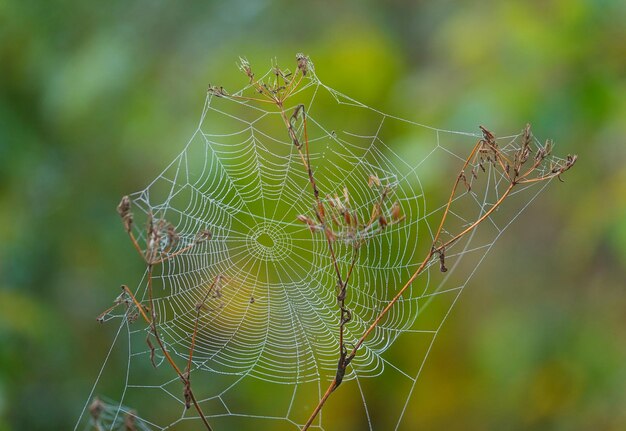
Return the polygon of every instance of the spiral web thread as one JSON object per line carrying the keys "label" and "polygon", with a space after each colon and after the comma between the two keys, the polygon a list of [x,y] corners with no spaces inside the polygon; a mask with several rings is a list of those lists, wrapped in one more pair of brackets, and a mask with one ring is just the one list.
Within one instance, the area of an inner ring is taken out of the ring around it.
{"label": "spiral web thread", "polygon": [[[187,145],[162,173],[143,190],[131,195],[136,221],[142,213],[173,224],[180,239],[170,254],[191,245],[200,230],[209,229],[213,237],[166,261],[153,274],[155,308],[160,334],[169,353],[183,364],[189,357],[197,310],[201,303],[191,371],[194,392],[214,429],[300,429],[337,370],[339,314],[337,304],[337,282],[324,235],[312,231],[296,218],[313,214],[313,198],[306,172],[275,106],[234,98],[208,95],[199,126]],[[346,326],[346,345],[353,345],[421,262],[432,244],[450,188],[479,134],[440,130],[379,112],[323,85],[312,68],[284,111],[291,113],[299,103],[305,104],[311,163],[324,203],[347,190],[349,201],[361,220],[366,220],[381,194],[372,176],[391,191],[383,212],[398,202],[406,219],[366,238],[355,264],[346,302],[353,318]],[[367,339],[348,368],[344,382],[313,424],[313,428],[333,430],[346,423],[355,429],[401,429],[411,424],[410,397],[437,335],[464,288],[504,230],[546,186],[522,185],[511,194],[507,207],[494,212],[484,224],[446,250],[447,273],[440,272],[440,262],[435,257]],[[145,341],[149,329],[136,318],[136,308],[129,304],[123,312],[110,312],[104,320],[120,320],[120,329],[89,397],[104,391],[119,402],[102,402],[107,413],[95,420],[85,407],[75,429],[125,429],[123,418],[133,416],[137,429],[197,429],[201,425],[196,411],[185,409],[181,383],[157,349],[155,353],[156,370],[150,366],[151,351]],[[451,237],[471,224],[495,204],[508,182],[500,172],[488,163],[475,167],[478,178],[468,178],[469,190],[455,196],[441,240]],[[337,241],[337,262],[344,271],[353,257],[351,245]],[[502,150],[513,152],[519,148],[520,134],[497,139]],[[147,306],[146,275],[134,295]],[[122,371],[126,374],[118,387],[103,375]],[[134,223],[139,243],[147,239],[141,222]],[[234,94],[254,96],[249,86]],[[392,393],[381,389],[381,383],[394,385]],[[297,133],[302,136],[304,126],[300,122]],[[432,193],[437,203],[426,203]],[[210,288],[218,276],[221,282]],[[263,79],[273,77],[272,69]]]}

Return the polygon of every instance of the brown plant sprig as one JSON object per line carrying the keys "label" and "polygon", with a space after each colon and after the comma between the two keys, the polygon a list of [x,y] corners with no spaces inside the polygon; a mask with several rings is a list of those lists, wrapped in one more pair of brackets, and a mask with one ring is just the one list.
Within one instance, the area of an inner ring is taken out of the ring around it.
{"label": "brown plant sprig", "polygon": [[[196,306],[196,314],[190,349],[186,368],[182,372],[166,348],[159,331],[158,318],[154,304],[153,283],[153,277],[154,267],[170,260],[187,252],[199,244],[212,238],[212,233],[207,229],[199,231],[188,245],[175,249],[180,245],[181,239],[174,226],[163,218],[155,219],[151,212],[148,215],[145,246],[143,249],[133,232],[134,218],[131,209],[131,201],[128,196],[124,196],[117,207],[117,211],[133,246],[145,263],[147,268],[147,279],[148,305],[144,306],[126,285],[122,285],[122,294],[114,301],[114,305],[103,312],[96,320],[102,322],[105,315],[121,304],[125,305],[128,311],[132,303],[149,328],[146,342],[150,350],[150,358],[152,365],[156,368],[155,357],[155,347],[150,337],[154,337],[162,354],[183,383],[183,394],[187,410],[193,405],[207,430],[211,431],[212,429],[199,404],[192,389],[190,376],[193,353],[195,346],[200,314],[210,294],[222,281],[222,277],[218,275],[208,288],[202,302]],[[128,316],[130,322],[137,320],[137,313]]]}

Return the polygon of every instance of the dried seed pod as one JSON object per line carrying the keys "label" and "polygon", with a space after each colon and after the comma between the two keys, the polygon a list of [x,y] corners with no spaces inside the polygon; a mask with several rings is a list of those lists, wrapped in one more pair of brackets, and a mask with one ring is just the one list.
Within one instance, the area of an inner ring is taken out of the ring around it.
{"label": "dried seed pod", "polygon": [[546,140],[546,142],[544,146],[545,154],[547,155],[551,154],[552,149],[553,145],[553,142],[550,140]]}
{"label": "dried seed pod", "polygon": [[157,255],[160,243],[161,237],[161,229],[162,225],[161,220],[156,220],[156,225],[152,214],[148,214],[147,235],[147,250],[146,254],[149,261]]}
{"label": "dried seed pod", "polygon": [[131,201],[128,196],[124,196],[121,200],[117,207],[117,211],[120,216],[121,217],[126,231],[129,232],[131,231],[133,222],[133,215],[130,209],[131,207]]}
{"label": "dried seed pod", "polygon": [[209,95],[212,95],[218,97],[223,97],[227,94],[223,87],[219,87],[210,85],[209,86],[207,91]]}
{"label": "dried seed pod", "polygon": [[315,232],[318,228],[319,227],[311,218],[304,215],[298,215],[297,218],[300,221],[306,224],[309,228],[311,232]]}
{"label": "dried seed pod", "polygon": [[368,181],[368,186],[371,188],[375,185],[379,187],[381,186],[381,184],[380,180],[377,176],[372,174],[372,175],[369,176]]}
{"label": "dried seed pod", "polygon": [[383,229],[387,226],[387,219],[383,216],[385,215],[380,215],[379,220],[378,219],[380,227]]}
{"label": "dried seed pod", "polygon": [[401,207],[399,201],[395,201],[392,207],[390,212],[392,220],[395,222],[397,222],[404,218],[401,213]]}
{"label": "dried seed pod", "polygon": [[309,61],[308,57],[301,53],[296,54],[297,65],[297,69],[301,71],[303,76],[304,76],[308,73],[309,65]]}
{"label": "dried seed pod", "polygon": [[298,215],[297,218],[300,221],[308,225],[311,231],[314,231],[314,229],[316,226],[315,222],[309,217],[308,217],[304,215]]}
{"label": "dried seed pod", "polygon": [[334,198],[334,202],[337,209],[340,213],[343,213],[345,211],[345,207],[338,195],[339,194],[335,193]]}
{"label": "dried seed pod", "polygon": [[349,212],[348,211],[344,211],[343,213],[344,219],[346,225],[349,226],[352,224],[352,220]]}

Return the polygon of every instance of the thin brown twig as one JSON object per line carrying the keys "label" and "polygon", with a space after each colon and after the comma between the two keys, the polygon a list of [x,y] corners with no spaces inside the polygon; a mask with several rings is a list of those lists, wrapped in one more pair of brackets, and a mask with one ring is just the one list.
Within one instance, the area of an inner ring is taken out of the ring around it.
{"label": "thin brown twig", "polygon": [[160,348],[162,353],[183,383],[185,388],[185,392],[190,398],[203,423],[207,430],[212,431],[212,429],[201,408],[196,399],[189,380],[181,371],[166,348],[160,336],[157,326],[157,317],[154,305],[152,282],[152,277],[153,265],[149,263],[148,266],[148,290],[149,300],[152,317],[151,330]]}
{"label": "thin brown twig", "polygon": [[[187,408],[191,406],[188,400],[193,404],[207,430],[213,431],[199,404],[192,389],[188,374],[182,372],[166,348],[163,342],[158,329],[158,321],[155,307],[153,289],[153,274],[154,266],[160,264],[188,251],[200,241],[211,238],[211,233],[207,230],[200,232],[191,244],[171,254],[166,254],[172,246],[171,241],[166,249],[162,251],[158,250],[163,229],[167,229],[168,240],[178,240],[173,226],[163,220],[154,220],[152,214],[149,214],[147,230],[147,248],[143,251],[132,232],[133,218],[131,210],[131,202],[128,196],[124,196],[118,206],[118,210],[133,246],[147,265],[147,287],[150,318],[146,313],[144,308],[127,286],[123,285],[122,289],[129,296],[143,318],[150,328],[150,332],[154,337],[164,357],[183,383]],[[150,340],[150,333],[146,340],[151,352],[151,361],[154,356],[154,348]],[[190,354],[190,361],[193,350],[193,344]]]}
{"label": "thin brown twig", "polygon": [[[439,253],[442,263],[442,271],[446,270],[443,264],[443,255],[445,249],[472,231],[497,210],[510,194],[517,184],[548,180],[561,174],[571,168],[576,161],[576,156],[569,156],[564,164],[553,168],[550,174],[545,175],[532,179],[526,179],[525,177],[541,166],[535,162],[529,172],[525,173],[523,177],[509,175],[506,165],[502,164],[502,159],[507,160],[494,143],[495,139],[491,133],[482,127],[485,137],[476,144],[467,158],[454,183],[439,226],[433,238],[433,244],[423,261],[408,280],[377,316],[368,328],[358,340],[345,360],[350,361],[356,356],[359,349],[367,338],[374,330],[388,312],[403,295],[408,288],[424,270],[434,255]],[[499,164],[505,173],[510,182],[506,190],[494,204],[481,216],[465,229],[440,245],[436,247],[442,232],[459,184],[465,177],[464,172],[478,156],[486,142],[489,146],[495,160],[500,160]],[[302,431],[306,431],[311,425],[332,393],[338,386],[336,379],[333,379],[324,395],[317,404],[308,420],[302,428]],[[518,172],[525,160],[521,160],[515,168]],[[524,133],[529,133],[528,127]]]}
{"label": "thin brown twig", "polygon": [[190,351],[186,370],[188,374],[191,369],[192,359],[193,353],[195,349],[196,338],[199,324],[199,319],[202,309],[214,287],[219,283],[221,279],[220,274],[214,278],[214,280],[210,286],[207,290],[201,302],[196,305],[196,315],[195,319],[194,330],[192,336]]}

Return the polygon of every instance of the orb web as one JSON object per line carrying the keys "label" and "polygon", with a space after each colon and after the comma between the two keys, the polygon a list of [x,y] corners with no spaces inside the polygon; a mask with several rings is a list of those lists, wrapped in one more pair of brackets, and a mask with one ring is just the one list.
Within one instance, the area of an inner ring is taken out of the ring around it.
{"label": "orb web", "polygon": [[[177,157],[145,189],[130,195],[135,215],[135,234],[139,242],[146,242],[145,220],[167,220],[179,235],[176,244],[162,244],[173,257],[162,262],[152,274],[154,309],[163,343],[172,357],[184,363],[193,351],[191,374],[201,407],[215,429],[247,429],[257,425],[270,429],[300,429],[336,372],[339,349],[337,280],[325,237],[314,231],[298,217],[313,214],[314,204],[308,174],[276,107],[242,98],[255,93],[250,84],[228,98],[208,94],[198,128]],[[346,302],[353,318],[345,325],[345,344],[354,345],[415,270],[433,244],[434,234],[444,210],[450,188],[479,135],[434,128],[383,113],[360,103],[324,84],[311,69],[284,109],[291,114],[301,103],[306,111],[306,130],[312,170],[324,203],[347,200],[360,220],[367,220],[381,195],[372,177],[391,195],[381,210],[387,214],[397,202],[405,219],[377,232],[366,233],[356,258],[349,241],[336,240],[336,263],[343,272],[355,260]],[[447,272],[441,273],[439,259],[433,258],[422,273],[366,339],[346,371],[339,402],[330,401],[313,424],[316,429],[337,429],[346,422],[345,404],[351,407],[351,427],[362,429],[402,429],[415,384],[433,344],[452,307],[498,237],[545,186],[531,183],[513,191],[508,207],[492,213],[484,224],[446,249]],[[106,403],[115,412],[100,429],[121,429],[126,405],[132,405],[143,429],[198,429],[200,419],[193,409],[187,410],[179,380],[168,368],[162,353],[145,345],[149,330],[137,320],[137,308],[129,304],[123,312],[109,312],[103,320],[120,320],[120,329],[92,392],[108,391],[120,404]],[[468,183],[468,191],[454,197],[443,234],[445,240],[470,225],[497,202],[508,184],[502,173],[487,162]],[[521,133],[497,139],[503,150],[517,151]],[[84,409],[75,429],[93,429],[97,420]],[[147,305],[146,276],[133,291],[137,299]],[[101,376],[117,369],[126,375],[118,385]],[[395,381],[393,394],[379,390],[380,381]],[[211,239],[194,244],[199,231],[210,230]],[[303,122],[295,124],[297,136],[305,134]],[[272,79],[274,68],[261,79]]]}

